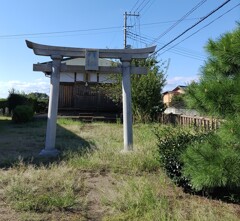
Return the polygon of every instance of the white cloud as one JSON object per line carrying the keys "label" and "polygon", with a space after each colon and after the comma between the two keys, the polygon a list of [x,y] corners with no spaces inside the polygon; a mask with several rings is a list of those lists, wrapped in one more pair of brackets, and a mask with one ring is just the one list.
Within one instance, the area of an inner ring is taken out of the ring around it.
{"label": "white cloud", "polygon": [[163,91],[167,91],[172,90],[179,85],[186,85],[192,82],[193,81],[198,81],[198,76],[182,77],[184,76],[177,76],[167,79],[167,83],[166,86],[165,86]]}
{"label": "white cloud", "polygon": [[33,81],[29,82],[25,81],[18,81],[20,80],[12,81],[0,81],[0,98],[6,98],[8,95],[8,91],[12,89],[13,88],[18,91],[27,93],[34,92],[38,92],[45,93],[49,94],[49,84],[50,86],[49,79],[47,78],[45,79],[37,79]]}

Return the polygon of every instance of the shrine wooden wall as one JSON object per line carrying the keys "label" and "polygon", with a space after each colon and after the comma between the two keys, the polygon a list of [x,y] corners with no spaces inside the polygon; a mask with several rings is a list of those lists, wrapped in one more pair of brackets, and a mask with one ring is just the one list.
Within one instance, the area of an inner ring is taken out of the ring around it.
{"label": "shrine wooden wall", "polygon": [[59,98],[59,110],[76,110],[83,111],[106,112],[117,112],[121,111],[121,105],[117,105],[108,98],[96,88],[96,84],[94,83],[88,83],[86,86],[86,83],[82,82],[77,82],[71,83],[62,82],[60,83]]}

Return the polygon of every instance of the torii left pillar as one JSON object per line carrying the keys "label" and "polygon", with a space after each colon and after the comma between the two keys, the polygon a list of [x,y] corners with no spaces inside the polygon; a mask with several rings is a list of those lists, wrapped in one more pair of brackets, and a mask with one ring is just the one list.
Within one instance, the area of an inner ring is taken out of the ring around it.
{"label": "torii left pillar", "polygon": [[132,151],[133,149],[133,142],[132,123],[132,114],[131,95],[131,88],[130,69],[131,68],[130,65],[131,59],[128,59],[124,58],[126,59],[121,59],[122,65],[122,89],[123,109],[123,127],[124,147],[124,152]]}
{"label": "torii left pillar", "polygon": [[60,75],[60,71],[62,56],[54,56],[52,55],[51,57],[53,61],[52,62],[52,70],[51,75],[50,92],[49,103],[48,112],[47,127],[46,134],[45,147],[40,153],[41,156],[57,156],[59,152],[55,147],[56,135],[57,115],[58,107],[59,89]]}

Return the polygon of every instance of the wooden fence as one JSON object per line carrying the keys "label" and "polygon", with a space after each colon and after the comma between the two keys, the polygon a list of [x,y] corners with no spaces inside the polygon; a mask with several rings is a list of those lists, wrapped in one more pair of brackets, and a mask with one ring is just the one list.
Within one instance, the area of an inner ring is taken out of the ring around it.
{"label": "wooden fence", "polygon": [[184,126],[193,127],[196,129],[198,129],[206,131],[214,130],[218,129],[222,121],[218,119],[209,118],[205,117],[187,116],[186,115],[170,114],[162,114],[159,118],[160,123],[167,124],[179,125]]}

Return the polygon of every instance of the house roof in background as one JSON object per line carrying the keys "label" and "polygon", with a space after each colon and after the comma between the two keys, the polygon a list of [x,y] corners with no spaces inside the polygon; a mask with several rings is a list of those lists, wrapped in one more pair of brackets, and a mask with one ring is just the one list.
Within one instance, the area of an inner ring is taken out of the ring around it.
{"label": "house roof in background", "polygon": [[171,93],[175,93],[176,91],[180,89],[184,90],[188,87],[183,85],[178,85],[178,86],[173,89],[174,90],[168,91],[163,92],[163,94]]}

